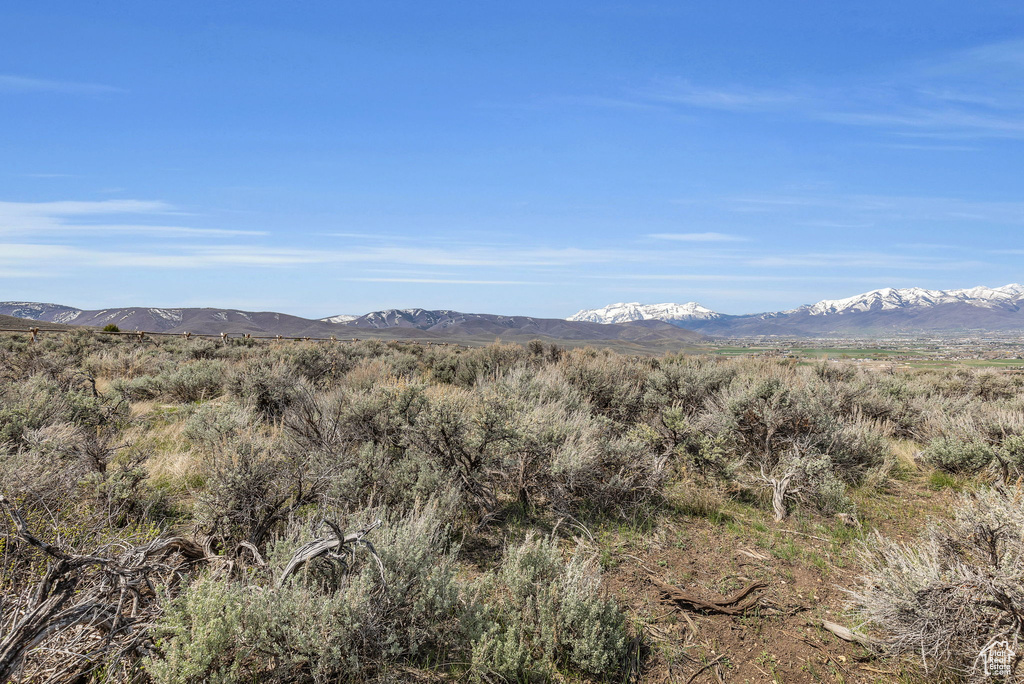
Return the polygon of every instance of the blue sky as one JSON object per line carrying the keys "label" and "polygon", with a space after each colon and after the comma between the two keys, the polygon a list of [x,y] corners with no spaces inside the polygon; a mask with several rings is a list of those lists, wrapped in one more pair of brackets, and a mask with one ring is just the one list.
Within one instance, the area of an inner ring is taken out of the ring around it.
{"label": "blue sky", "polygon": [[1024,281],[1024,6],[1010,2],[486,2],[100,2],[6,3],[0,25],[0,300],[50,301],[86,308],[133,305],[224,306],[318,316],[411,306],[560,317],[617,301],[696,301],[727,314],[775,310],[886,286],[964,287]]}

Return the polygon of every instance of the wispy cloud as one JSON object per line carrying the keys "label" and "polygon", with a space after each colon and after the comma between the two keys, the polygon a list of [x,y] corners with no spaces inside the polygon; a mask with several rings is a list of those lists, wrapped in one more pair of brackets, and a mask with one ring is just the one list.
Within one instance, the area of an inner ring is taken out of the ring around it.
{"label": "wispy cloud", "polygon": [[962,246],[943,243],[897,243],[893,247],[904,249],[934,249],[939,250],[962,249]]}
{"label": "wispy cloud", "polygon": [[[341,249],[326,249],[276,245],[232,244],[133,243],[129,246],[112,246],[101,249],[88,245],[0,241],[0,266],[12,266],[26,261],[52,264],[66,272],[103,266],[112,267],[194,270],[227,267],[282,268],[342,265],[350,268],[347,277],[362,279],[366,282],[443,282],[468,284],[489,283],[525,284],[550,280],[549,274],[565,277],[582,269],[608,265],[617,268],[627,264],[663,265],[735,263],[738,255],[697,248],[682,250],[642,247],[612,249],[581,247],[466,245],[364,245]],[[436,274],[438,268],[444,269],[449,275]]]}
{"label": "wispy cloud", "polygon": [[[866,76],[838,85],[782,84],[772,87],[755,87],[744,84],[696,84],[684,78],[661,78],[630,94],[638,105],[649,103],[696,111],[709,110],[753,114],[777,113],[841,125],[877,129],[898,135],[954,141],[989,138],[1024,138],[1024,41],[1006,41],[953,52],[930,60],[905,65],[886,74]],[[973,151],[974,146],[957,145],[944,148],[948,151]],[[937,150],[933,145],[903,145],[903,149]]]}
{"label": "wispy cloud", "polygon": [[63,201],[41,202],[0,202],[0,215],[7,217],[14,216],[59,216],[155,213],[170,213],[173,206],[161,201],[125,200],[106,200],[102,201]]}
{"label": "wispy cloud", "polygon": [[0,93],[54,93],[77,94],[97,94],[126,92],[122,89],[112,86],[94,83],[42,79],[6,74],[0,74]]}
{"label": "wispy cloud", "polygon": [[[957,197],[854,194],[829,194],[825,193],[797,195],[780,193],[731,197],[721,201],[733,211],[743,213],[823,213],[831,218],[803,219],[802,226],[814,223],[823,227],[849,228],[868,227],[883,220],[896,221],[943,221],[1019,225],[1024,224],[1024,202],[988,201],[969,200]],[[834,218],[839,211],[847,216],[842,221]]]}
{"label": "wispy cloud", "polygon": [[0,202],[0,236],[29,235],[36,237],[80,235],[134,235],[154,237],[225,237],[235,235],[264,235],[262,231],[236,230],[142,223],[137,221],[117,221],[117,217],[128,216],[164,217],[179,214],[172,205],[159,201],[124,200],[95,201],[13,202]]}
{"label": "wispy cloud", "polygon": [[777,276],[732,274],[616,274],[614,275],[586,275],[582,277],[589,279],[610,280],[664,281],[696,282],[767,281],[778,281],[794,279],[790,276]]}
{"label": "wispy cloud", "polygon": [[[172,250],[164,248],[126,250],[122,249],[100,250],[74,246],[32,243],[0,243],[0,266],[6,262],[14,264],[26,259],[75,265],[81,264],[134,267],[197,269],[224,266],[274,267],[325,264],[378,264],[473,267],[498,267],[563,266],[607,262],[623,255],[614,251],[570,249],[562,250],[538,249],[522,249],[509,252],[481,248],[456,252],[432,248],[382,248],[347,250],[329,250],[277,247],[258,247],[243,245],[182,246]],[[633,260],[643,260],[638,253]]]}
{"label": "wispy cloud", "polygon": [[873,283],[882,282],[888,283],[892,282],[901,283],[907,280],[903,276],[872,276],[868,277],[850,276],[824,276],[811,274],[791,275],[754,275],[738,273],[739,274],[627,274],[582,276],[588,279],[616,281],[649,281],[710,283],[753,282],[865,282]]}
{"label": "wispy cloud", "polygon": [[329,232],[319,234],[325,237],[330,237],[354,239],[366,240],[389,241],[405,241],[414,239],[410,236],[378,233],[352,232]]}
{"label": "wispy cloud", "polygon": [[791,108],[800,104],[806,98],[798,92],[780,89],[776,90],[757,89],[743,86],[734,86],[717,88],[696,86],[686,79],[663,79],[655,82],[648,88],[638,93],[652,101],[709,109],[742,112],[760,111]]}
{"label": "wispy cloud", "polygon": [[388,277],[354,277],[352,278],[345,278],[341,280],[356,282],[401,283],[434,284],[484,285],[508,285],[547,286],[553,283],[529,280],[491,280],[436,278],[410,278]]}
{"label": "wispy cloud", "polygon": [[713,242],[747,242],[748,238],[735,235],[716,232],[701,232],[697,233],[661,233],[649,234],[647,237],[658,240],[662,240],[684,242],[700,242],[704,243]]}
{"label": "wispy cloud", "polygon": [[773,255],[751,258],[746,263],[752,267],[785,268],[803,267],[808,268],[884,268],[894,270],[932,270],[949,271],[985,267],[985,263],[980,261],[913,255],[870,252],[825,253],[824,252],[787,255]]}
{"label": "wispy cloud", "polygon": [[984,148],[974,145],[931,144],[917,143],[887,143],[880,146],[892,149],[938,152],[979,152]]}

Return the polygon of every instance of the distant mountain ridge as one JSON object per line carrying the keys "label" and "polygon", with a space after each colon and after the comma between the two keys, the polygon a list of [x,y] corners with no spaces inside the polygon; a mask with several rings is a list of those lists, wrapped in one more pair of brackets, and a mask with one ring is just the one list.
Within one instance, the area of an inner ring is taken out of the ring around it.
{"label": "distant mountain ridge", "polygon": [[1024,295],[1024,286],[1015,283],[996,288],[980,286],[966,289],[944,290],[930,290],[922,288],[907,288],[903,289],[887,288],[879,289],[840,300],[825,300],[784,313],[793,313],[804,310],[813,315],[824,315],[883,310],[889,310],[913,307],[930,307],[945,304],[965,303],[975,306],[993,308],[1020,300]]}
{"label": "distant mountain ridge", "polygon": [[130,307],[93,310],[83,310],[63,305],[26,302],[0,302],[0,314],[26,320],[98,327],[113,324],[124,330],[139,330],[165,333],[282,335],[288,337],[319,337],[434,340],[484,344],[499,339],[508,342],[526,342],[535,338],[556,342],[584,344],[590,342],[611,344],[621,342],[638,351],[669,350],[701,340],[701,335],[661,321],[641,321],[633,323],[608,325],[522,316],[465,313],[449,310],[395,309],[373,312],[359,317],[337,316],[314,320],[273,312],[250,312],[231,309]]}
{"label": "distant mountain ridge", "polygon": [[289,337],[320,337],[396,339],[495,341],[524,342],[534,338],[578,344],[620,342],[650,350],[676,348],[699,341],[703,335],[725,337],[770,335],[787,336],[874,336],[896,334],[977,331],[1024,331],[1024,285],[1014,283],[1002,286],[945,290],[883,288],[845,298],[824,300],[789,310],[745,315],[729,315],[716,312],[695,302],[644,305],[636,302],[612,304],[599,309],[583,310],[566,319],[558,319],[411,308],[376,311],[360,316],[337,315],[315,320],[274,312],[251,312],[232,309],[132,307],[86,310],[58,304],[27,302],[0,302],[0,315],[51,323],[101,327],[112,323],[122,329],[172,333],[281,335]]}
{"label": "distant mountain ridge", "polygon": [[668,303],[643,305],[638,302],[612,304],[599,309],[581,310],[566,320],[573,321],[586,321],[605,324],[645,320],[661,320],[672,323],[694,320],[712,320],[724,316],[695,302],[690,302],[683,304]]}
{"label": "distant mountain ridge", "polygon": [[9,316],[0,314],[0,329],[24,331],[28,331],[35,327],[45,327],[49,329],[74,330],[74,326],[72,326],[51,322],[47,322],[45,326],[41,326],[39,321],[34,320],[21,317]]}
{"label": "distant mountain ridge", "polygon": [[677,312],[692,305],[661,304],[657,305],[619,304],[575,314],[572,319],[587,315],[589,320],[609,319],[621,313],[663,311],[667,321],[708,335],[731,336],[758,335],[874,335],[896,333],[983,330],[997,331],[1024,330],[1024,286],[1015,283],[995,288],[980,286],[966,289],[932,290],[921,288],[883,288],[841,299],[825,300],[784,311],[744,315],[720,314],[684,317]]}
{"label": "distant mountain ridge", "polygon": [[532,335],[564,340],[582,341],[587,340],[621,340],[635,342],[672,342],[689,343],[697,340],[702,336],[662,321],[642,321],[605,325],[583,321],[489,314],[466,313],[449,310],[395,309],[373,312],[343,324],[345,327],[361,329],[403,329],[468,336],[494,336],[511,341]]}
{"label": "distant mountain ridge", "polygon": [[192,308],[127,307],[96,310],[83,310],[63,305],[25,302],[0,302],[0,314],[45,322],[83,326],[102,327],[111,323],[123,330],[138,330],[169,333],[219,334],[223,332],[234,334],[279,334],[289,336],[328,336],[337,332],[335,325],[274,312],[248,312],[234,309]]}
{"label": "distant mountain ridge", "polygon": [[82,314],[82,310],[67,306],[47,303],[19,302],[0,302],[0,314],[18,318],[57,323],[69,323]]}

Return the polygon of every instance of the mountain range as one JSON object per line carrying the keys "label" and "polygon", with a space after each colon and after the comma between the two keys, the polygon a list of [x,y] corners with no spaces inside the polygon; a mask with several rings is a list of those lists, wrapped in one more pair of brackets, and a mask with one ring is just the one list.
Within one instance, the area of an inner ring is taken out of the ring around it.
{"label": "mountain range", "polygon": [[658,319],[706,334],[720,336],[775,335],[807,336],[818,335],[875,335],[905,333],[1024,330],[1024,286],[1016,283],[994,288],[980,286],[967,289],[941,290],[884,288],[842,299],[824,300],[789,310],[743,315],[728,315],[715,312],[697,303],[642,305],[638,303],[614,304],[598,309],[580,311],[569,319],[606,323]]}
{"label": "mountain range", "polygon": [[701,341],[706,336],[867,336],[920,333],[955,333],[969,331],[1024,331],[1024,285],[1012,284],[1000,287],[943,290],[884,288],[842,299],[824,300],[790,310],[742,315],[718,313],[695,302],[644,305],[636,302],[613,304],[599,309],[583,310],[566,319],[557,319],[412,308],[376,311],[361,316],[337,315],[314,320],[275,312],[252,312],[233,309],[132,307],[84,310],[64,305],[29,302],[0,302],[0,316],[14,317],[0,321],[30,320],[53,324],[100,327],[113,323],[121,329],[168,333],[282,335],[288,337],[319,337],[432,340],[484,344],[495,341],[522,342],[537,339],[573,345],[592,344],[644,351],[675,349]]}
{"label": "mountain range", "polygon": [[96,327],[113,324],[126,331],[137,330],[164,333],[281,335],[287,337],[337,337],[341,339],[401,339],[488,345],[496,340],[524,343],[536,339],[572,346],[587,344],[618,347],[623,350],[642,352],[677,349],[704,339],[700,334],[660,320],[605,324],[558,319],[466,313],[447,310],[395,309],[373,312],[359,317],[343,315],[314,320],[273,312],[250,312],[232,309],[127,307],[96,310],[83,310],[64,305],[27,302],[0,302],[0,316],[16,317],[10,320],[32,320],[44,323]]}

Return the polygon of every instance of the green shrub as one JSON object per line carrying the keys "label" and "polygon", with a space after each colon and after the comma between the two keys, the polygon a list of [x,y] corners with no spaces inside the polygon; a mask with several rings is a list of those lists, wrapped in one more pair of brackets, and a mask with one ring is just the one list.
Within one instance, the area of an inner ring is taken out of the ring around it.
{"label": "green shrub", "polygon": [[[714,468],[722,477],[739,479],[744,485],[770,488],[776,521],[788,515],[788,502],[797,497],[828,513],[850,507],[844,491],[848,484],[860,482],[869,470],[882,464],[888,447],[884,438],[867,422],[844,419],[842,407],[847,400],[844,393],[821,379],[820,374],[783,366],[759,364],[753,367],[754,373],[740,376],[716,398],[714,404],[699,417],[702,431],[717,438],[709,444],[704,437],[696,443],[715,447],[711,454],[720,460],[723,447],[730,462]],[[687,445],[693,458],[693,440]]]}
{"label": "green shrub", "polygon": [[294,401],[298,392],[298,381],[291,369],[283,363],[271,363],[260,359],[246,362],[231,374],[227,383],[227,388],[230,394],[250,406],[259,415],[269,420],[273,420],[282,416],[287,409]]}
{"label": "green shrub", "polygon": [[124,378],[129,379],[144,375],[158,375],[168,364],[169,358],[159,350],[154,348],[137,346],[123,340],[114,347],[97,350],[85,358],[82,363],[84,370],[94,376],[113,379]]}
{"label": "green shrub", "polygon": [[589,349],[572,351],[565,355],[559,365],[566,380],[588,400],[595,411],[620,422],[627,423],[636,420],[644,409],[644,398],[650,366],[610,352],[597,353]]}
{"label": "green shrub", "polygon": [[942,471],[952,474],[969,474],[978,473],[991,463],[995,456],[995,452],[991,445],[978,440],[964,441],[957,439],[940,438],[931,442],[924,451],[923,456],[925,462]]}
{"label": "green shrub", "polygon": [[1024,435],[1012,435],[1003,440],[996,450],[996,457],[1003,471],[1002,476],[1006,479],[1013,477],[1019,477],[1024,475]]}
{"label": "green shrub", "polygon": [[656,411],[676,411],[685,416],[699,412],[721,389],[729,384],[736,375],[735,364],[725,364],[713,359],[688,356],[677,356],[664,359],[658,368],[649,374],[644,400]]}
{"label": "green shrub", "polygon": [[367,442],[389,450],[402,451],[407,445],[410,427],[424,404],[422,385],[406,382],[385,374],[374,383],[366,388],[351,388],[347,386],[331,392],[315,392],[302,388],[290,410],[286,414],[283,423],[289,435],[300,448],[339,456]]}
{"label": "green shrub", "polygon": [[111,383],[111,390],[128,401],[148,401],[160,397],[164,391],[164,384],[162,376],[143,375],[138,377],[118,379]]}
{"label": "green shrub", "polygon": [[454,550],[449,544],[442,506],[435,502],[405,516],[393,518],[372,535],[384,569],[385,587],[379,570],[363,548],[355,552],[355,566],[332,582],[305,581],[316,573],[301,573],[281,587],[273,586],[286,561],[300,544],[296,529],[269,550],[270,567],[240,581],[209,575],[197,579],[172,601],[156,629],[162,655],[146,663],[148,672],[155,682],[228,682],[261,680],[307,682],[366,680],[386,664],[418,663],[443,656],[460,643],[458,586],[454,569]]}
{"label": "green shrub", "polygon": [[473,635],[472,670],[482,680],[492,674],[513,681],[548,681],[560,667],[606,676],[611,675],[621,668],[627,641],[625,618],[616,603],[601,593],[599,570],[594,562],[576,557],[566,564],[554,542],[528,537],[524,543],[507,549],[498,572],[482,579],[478,587],[477,612],[469,617],[470,631]]}
{"label": "green shrub", "polygon": [[223,362],[211,360],[197,360],[183,365],[177,369],[161,375],[163,390],[170,398],[178,402],[187,403],[211,399],[221,394],[222,390],[224,373],[224,366]]}
{"label": "green shrub", "polygon": [[294,511],[317,500],[330,480],[330,474],[313,455],[288,449],[282,443],[249,432],[241,439],[235,439],[214,445],[204,466],[205,487],[196,494],[195,518],[199,523],[229,546],[245,540],[259,545]]}
{"label": "green shrub", "polygon": [[185,421],[182,430],[182,436],[193,444],[209,449],[225,444],[241,436],[244,431],[253,426],[254,417],[248,408],[230,402],[224,403],[208,402],[199,406]]}
{"label": "green shrub", "polygon": [[496,502],[494,490],[489,481],[489,473],[495,464],[497,444],[508,437],[509,425],[497,402],[485,400],[468,390],[447,386],[430,386],[423,393],[424,403],[408,433],[408,440],[421,453],[451,478],[474,504],[485,510],[492,510]]}
{"label": "green shrub", "polygon": [[0,443],[23,444],[26,431],[64,423],[68,423],[85,428],[94,428],[110,421],[115,415],[101,398],[93,396],[85,392],[59,383],[50,377],[42,375],[35,375],[22,382],[13,383],[0,388]]}

